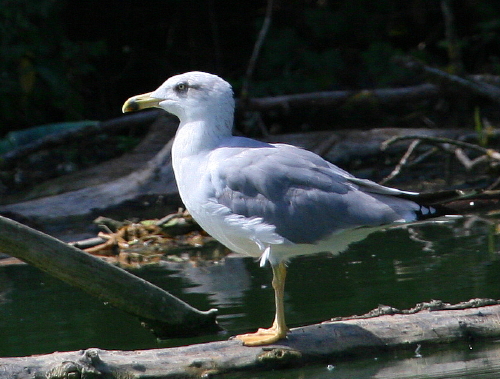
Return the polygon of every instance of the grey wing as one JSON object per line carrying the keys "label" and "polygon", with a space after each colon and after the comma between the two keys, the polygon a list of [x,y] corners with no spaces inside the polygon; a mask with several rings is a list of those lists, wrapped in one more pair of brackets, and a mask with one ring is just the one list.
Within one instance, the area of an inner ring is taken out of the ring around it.
{"label": "grey wing", "polygon": [[234,213],[248,217],[261,217],[265,222],[275,226],[277,233],[294,243],[314,243],[335,232],[356,227],[381,225],[399,221],[413,221],[419,206],[413,202],[395,197],[400,191],[381,186],[372,182],[356,178],[312,153],[292,146],[284,145],[267,145],[267,147],[246,148],[217,166],[212,175],[219,185],[215,195],[216,201],[231,209]]}

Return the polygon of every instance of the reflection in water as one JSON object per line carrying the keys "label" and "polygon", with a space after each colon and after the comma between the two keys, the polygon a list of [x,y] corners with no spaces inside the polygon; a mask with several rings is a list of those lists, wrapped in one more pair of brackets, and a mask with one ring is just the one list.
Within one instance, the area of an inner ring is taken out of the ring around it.
{"label": "reflection in water", "polygon": [[293,370],[276,372],[262,372],[257,375],[245,374],[235,374],[224,378],[229,379],[315,379],[431,379],[486,379],[497,378],[500,372],[500,346],[491,344],[487,345],[480,345],[472,347],[467,345],[454,345],[445,350],[431,349],[420,358],[409,352],[402,352],[398,354],[388,354],[356,361],[326,363],[320,366],[302,368]]}
{"label": "reflection in water", "polygon": [[[383,303],[399,309],[409,308],[420,302],[435,299],[455,303],[477,297],[500,298],[500,264],[495,223],[490,219],[469,217],[438,225],[427,224],[374,233],[365,240],[352,245],[345,253],[335,257],[325,254],[296,258],[290,262],[285,301],[287,316],[291,326],[326,320],[332,317],[365,313]],[[137,320],[27,265],[0,266],[0,356],[37,354],[94,347],[109,349],[141,349],[193,343],[223,338],[228,336],[216,336],[160,343],[142,327]],[[194,267],[189,264],[169,264],[144,269],[136,273],[200,309],[219,308],[219,322],[231,334],[254,329],[273,320],[273,292],[270,284],[271,276],[269,268],[261,269],[253,259],[236,256],[217,263]],[[410,377],[424,371],[423,362],[431,362],[425,346],[420,360],[414,357],[392,357],[381,366],[381,361],[333,362],[332,377],[379,377],[383,378]],[[301,377],[329,377],[325,365],[317,375],[311,371],[298,370],[290,373],[290,378],[300,377],[305,372],[311,373]],[[447,362],[461,362],[466,366],[474,353],[467,350],[467,356],[458,354],[448,358]],[[452,370],[443,365],[436,370]],[[426,371],[431,378],[439,374]],[[500,370],[494,365],[493,371],[499,375]]]}
{"label": "reflection in water", "polygon": [[251,280],[244,262],[240,256],[231,256],[225,259],[223,263],[218,263],[209,265],[193,266],[183,264],[179,265],[179,272],[173,275],[184,279],[186,283],[185,293],[189,293],[206,294],[212,303],[219,308],[226,308],[240,303],[244,292],[249,289]]}

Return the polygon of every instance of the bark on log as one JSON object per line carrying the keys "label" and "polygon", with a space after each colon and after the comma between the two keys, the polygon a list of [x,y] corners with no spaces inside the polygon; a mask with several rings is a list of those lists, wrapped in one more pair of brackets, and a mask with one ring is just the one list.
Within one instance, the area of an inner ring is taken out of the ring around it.
{"label": "bark on log", "polygon": [[175,378],[207,378],[213,375],[239,371],[272,370],[299,366],[310,363],[331,362],[344,356],[364,356],[396,349],[415,349],[420,345],[447,343],[461,340],[470,343],[472,339],[498,338],[500,334],[500,304],[467,309],[438,311],[425,310],[412,314],[385,315],[364,319],[350,319],[307,326],[293,329],[286,340],[273,345],[261,347],[246,347],[236,340],[217,342],[173,348],[138,351],[108,351],[95,349],[18,358],[0,358],[0,379],[41,377],[51,379],[67,377],[94,378],[160,379]]}
{"label": "bark on log", "polygon": [[84,252],[59,240],[14,221],[0,216],[0,251],[20,259],[58,278],[87,292],[96,297],[140,318],[158,336],[163,338],[179,336],[190,336],[211,333],[220,330],[216,323],[216,310],[201,312],[156,286],[102,260]]}

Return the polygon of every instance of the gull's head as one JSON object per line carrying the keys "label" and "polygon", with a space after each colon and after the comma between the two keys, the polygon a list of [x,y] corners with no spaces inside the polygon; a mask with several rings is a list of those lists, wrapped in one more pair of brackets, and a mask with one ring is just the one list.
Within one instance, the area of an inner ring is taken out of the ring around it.
{"label": "gull's head", "polygon": [[201,72],[189,72],[174,76],[165,81],[159,88],[152,92],[132,97],[125,102],[122,109],[123,112],[130,112],[153,107],[161,108],[170,113],[178,117],[182,123],[197,121],[202,121],[210,119],[220,124],[227,124],[232,127],[234,108],[234,102],[232,89],[229,83],[217,76],[212,74]]}

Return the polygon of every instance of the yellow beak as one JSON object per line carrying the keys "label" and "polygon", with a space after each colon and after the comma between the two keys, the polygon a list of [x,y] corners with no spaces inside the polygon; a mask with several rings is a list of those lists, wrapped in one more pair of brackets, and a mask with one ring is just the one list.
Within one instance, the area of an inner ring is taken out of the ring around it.
{"label": "yellow beak", "polygon": [[139,111],[140,110],[155,107],[160,107],[159,105],[160,99],[150,97],[151,93],[144,93],[146,94],[137,95],[130,98],[123,104],[122,109],[123,113]]}

